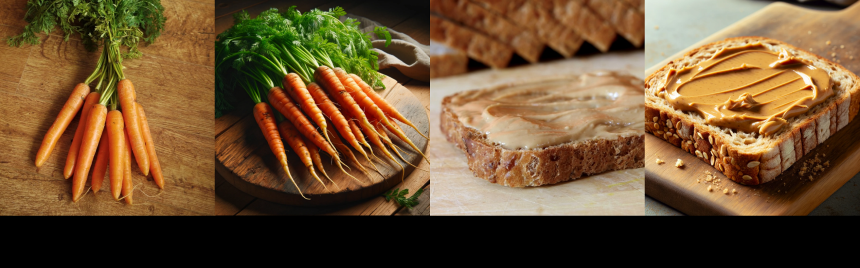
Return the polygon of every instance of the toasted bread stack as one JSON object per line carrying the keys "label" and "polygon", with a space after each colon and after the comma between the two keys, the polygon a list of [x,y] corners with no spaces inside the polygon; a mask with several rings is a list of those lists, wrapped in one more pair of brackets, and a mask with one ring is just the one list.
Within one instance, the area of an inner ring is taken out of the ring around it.
{"label": "toasted bread stack", "polygon": [[[531,63],[537,62],[545,47],[549,47],[565,57],[572,57],[584,42],[588,42],[602,52],[607,52],[618,34],[637,47],[641,47],[644,41],[644,13],[642,0],[434,0],[430,0],[431,39],[442,45],[465,54],[469,57],[492,68],[503,68],[507,66],[514,53]],[[431,62],[436,63],[441,58],[431,58]]]}

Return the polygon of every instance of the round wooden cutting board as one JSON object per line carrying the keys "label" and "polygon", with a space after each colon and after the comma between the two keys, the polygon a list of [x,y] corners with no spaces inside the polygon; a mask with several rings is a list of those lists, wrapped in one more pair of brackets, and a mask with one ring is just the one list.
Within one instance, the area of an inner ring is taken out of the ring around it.
{"label": "round wooden cutting board", "polygon": [[[290,171],[302,193],[311,200],[303,199],[269,148],[247,105],[242,105],[229,116],[240,114],[241,118],[216,137],[216,170],[229,182],[241,190],[253,196],[281,204],[301,206],[316,206],[338,204],[364,199],[382,194],[399,183],[415,169],[398,158],[391,149],[387,148],[397,161],[388,160],[377,147],[372,148],[378,159],[372,160],[380,172],[376,172],[364,157],[353,149],[355,155],[368,171],[369,177],[360,171],[341,154],[342,160],[350,165],[351,169],[344,168],[358,180],[346,175],[335,165],[327,154],[321,153],[323,161],[327,162],[325,171],[338,186],[333,185],[317,170],[318,176],[326,183],[325,187],[312,177],[297,156],[285,142]],[[376,92],[382,96],[410,121],[417,126],[422,133],[429,137],[429,118],[421,102],[406,88],[390,77],[386,77],[383,81],[387,89]],[[389,132],[389,136],[401,150],[401,155],[410,163],[416,166],[425,159],[408,145]],[[429,141],[420,135],[413,128],[398,122],[399,125],[414,144],[426,154]]]}

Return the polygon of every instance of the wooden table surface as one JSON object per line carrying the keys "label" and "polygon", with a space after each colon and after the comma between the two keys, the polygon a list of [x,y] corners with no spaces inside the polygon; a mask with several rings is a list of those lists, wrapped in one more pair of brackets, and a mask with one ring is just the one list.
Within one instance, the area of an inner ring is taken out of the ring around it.
{"label": "wooden table surface", "polygon": [[[87,53],[78,36],[72,35],[68,42],[63,42],[59,29],[47,36],[42,33],[41,44],[16,48],[0,43],[0,110],[4,115],[0,121],[0,215],[212,215],[215,191],[213,151],[214,147],[213,127],[214,43],[213,2],[203,0],[163,0],[166,22],[164,31],[154,44],[146,47],[141,43],[142,58],[124,61],[125,75],[134,82],[138,102],[145,107],[165,179],[165,190],[161,193],[150,177],[145,179],[134,164],[135,205],[129,206],[115,200],[108,194],[109,186],[97,194],[88,191],[76,204],[71,201],[71,181],[63,178],[62,172],[68,150],[78,122],[77,116],[65,131],[47,162],[38,170],[34,164],[35,155],[43,138],[76,84],[82,82],[93,71],[100,52]],[[4,39],[23,32],[26,0],[1,0],[0,5],[0,38]]]}
{"label": "wooden table surface", "polygon": [[[215,215],[264,215],[309,214],[364,215],[429,215],[430,210],[429,193],[429,166],[425,161],[402,182],[394,188],[409,189],[409,196],[419,189],[424,189],[424,193],[419,198],[419,205],[412,209],[402,208],[392,201],[387,201],[381,196],[346,204],[323,207],[300,207],[278,204],[254,197],[239,190],[224,179],[219,170],[215,176]],[[390,1],[344,1],[340,0],[330,1],[287,1],[281,0],[259,1],[215,1],[215,33],[220,33],[232,26],[233,22],[232,14],[245,9],[252,17],[272,7],[284,10],[292,6],[303,12],[315,8],[326,9],[337,6],[343,7],[347,13],[369,18],[389,28],[406,34],[423,44],[429,44],[429,12],[426,3],[417,3]],[[426,110],[429,104],[430,83],[408,78],[394,68],[381,70],[380,72],[393,78],[410,90],[421,102]],[[233,112],[215,120],[215,129],[216,135],[245,116],[251,116],[250,112]]]}

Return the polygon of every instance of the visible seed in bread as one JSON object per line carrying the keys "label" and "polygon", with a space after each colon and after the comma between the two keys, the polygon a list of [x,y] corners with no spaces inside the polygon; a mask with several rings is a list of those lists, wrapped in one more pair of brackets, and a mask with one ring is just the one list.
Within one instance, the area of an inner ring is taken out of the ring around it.
{"label": "visible seed in bread", "polygon": [[680,138],[677,134],[673,134],[674,138],[679,139]]}
{"label": "visible seed in bread", "polygon": [[715,163],[715,159],[712,155],[710,158],[710,164],[713,166]]}
{"label": "visible seed in bread", "polygon": [[753,168],[759,165],[761,163],[758,161],[752,161],[747,164],[748,169],[749,168]]}
{"label": "visible seed in bread", "polygon": [[830,39],[829,41],[828,39],[826,42],[826,45],[830,45],[831,43]]}
{"label": "visible seed in bread", "polygon": [[736,165],[736,160],[737,159],[733,158],[730,157],[731,164],[736,166],[737,164]]}
{"label": "visible seed in bread", "polygon": [[677,129],[680,129],[680,123],[682,122],[678,121],[675,125],[676,130]]}
{"label": "visible seed in bread", "polygon": [[695,150],[695,153],[698,158],[702,158],[702,156],[701,151],[697,150]]}
{"label": "visible seed in bread", "polygon": [[728,156],[724,158],[723,157],[723,162],[727,163],[728,164],[732,163],[733,159],[733,158]]}
{"label": "visible seed in bread", "polygon": [[658,116],[657,118],[656,116],[652,118],[652,120],[655,124],[658,120]]}
{"label": "visible seed in bread", "polygon": [[659,124],[655,122],[653,125],[653,126],[655,129],[659,129]]}
{"label": "visible seed in bread", "polygon": [[708,139],[710,144],[713,145],[714,142],[713,137],[714,136],[709,136],[709,137]]}
{"label": "visible seed in bread", "polygon": [[743,180],[751,180],[752,178],[751,176],[747,175],[743,175]]}
{"label": "visible seed in bread", "polygon": [[696,132],[696,134],[699,138],[700,139],[704,139],[701,133],[700,132]]}
{"label": "visible seed in bread", "polygon": [[725,156],[727,156],[727,151],[725,145],[721,145],[720,150],[720,155]]}
{"label": "visible seed in bread", "polygon": [[667,119],[666,124],[667,128],[668,127],[670,128],[674,125],[672,124],[670,119]]}
{"label": "visible seed in bread", "polygon": [[657,135],[658,136],[662,136],[664,132],[662,130],[658,130],[655,132]]}

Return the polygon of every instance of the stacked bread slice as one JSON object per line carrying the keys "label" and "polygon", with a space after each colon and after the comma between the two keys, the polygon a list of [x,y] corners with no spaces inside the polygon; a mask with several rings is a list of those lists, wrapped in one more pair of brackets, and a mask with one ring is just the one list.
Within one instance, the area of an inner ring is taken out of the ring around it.
{"label": "stacked bread slice", "polygon": [[[685,53],[682,57],[670,62],[645,79],[645,105],[646,131],[696,156],[723,173],[733,181],[748,185],[758,185],[772,180],[854,119],[860,109],[860,78],[840,65],[826,59],[780,41],[762,37],[737,37],[705,45]],[[811,63],[815,67],[827,72],[831,80],[831,85],[834,95],[801,115],[787,119],[788,124],[772,135],[766,136],[707,124],[704,118],[695,113],[687,113],[676,110],[661,95],[669,71],[695,65],[710,58],[722,49],[742,46],[760,43],[769,50],[778,53],[784,49],[792,56]]]}
{"label": "stacked bread slice", "polygon": [[501,68],[506,67],[514,53],[531,63],[537,62],[545,47],[549,47],[565,57],[572,57],[586,41],[602,52],[607,52],[618,34],[622,36],[635,46],[640,47],[644,41],[644,13],[642,9],[642,0],[443,0],[431,0],[431,39],[445,46],[463,52],[473,59],[493,68]]}

